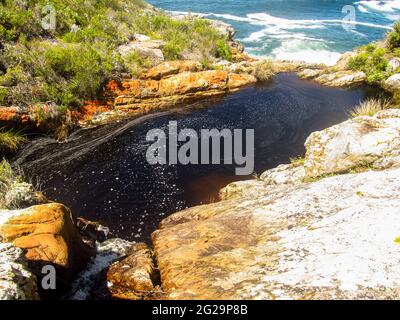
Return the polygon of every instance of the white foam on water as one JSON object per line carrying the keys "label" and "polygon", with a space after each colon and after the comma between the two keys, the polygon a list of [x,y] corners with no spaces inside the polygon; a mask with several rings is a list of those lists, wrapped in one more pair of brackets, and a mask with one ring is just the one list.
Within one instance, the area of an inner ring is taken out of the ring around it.
{"label": "white foam on water", "polygon": [[363,7],[366,11],[363,12],[368,12],[368,9],[375,11],[382,12],[393,12],[397,10],[400,10],[400,1],[398,0],[384,1],[367,1],[363,0],[355,3],[356,4]]}
{"label": "white foam on water", "polygon": [[281,46],[277,48],[272,51],[272,57],[281,60],[299,61],[303,61],[309,63],[322,63],[331,66],[335,65],[339,59],[342,53],[330,51],[323,43],[319,44],[315,42],[306,40],[300,40],[292,39],[289,41],[284,41]]}

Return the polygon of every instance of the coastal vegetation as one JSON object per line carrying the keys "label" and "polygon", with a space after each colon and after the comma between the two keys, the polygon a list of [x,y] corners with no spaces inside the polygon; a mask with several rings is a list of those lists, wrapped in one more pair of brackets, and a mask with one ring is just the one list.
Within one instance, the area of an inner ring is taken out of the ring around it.
{"label": "coastal vegetation", "polygon": [[[151,66],[152,62],[140,56],[134,51],[124,58],[120,53],[118,47],[131,41],[136,33],[143,34],[155,40],[163,40],[165,44],[162,49],[164,56],[167,60],[181,59],[187,52],[195,52],[200,60],[208,61],[217,57],[230,60],[232,56],[226,37],[218,33],[207,20],[190,17],[182,19],[174,19],[139,0],[126,1],[120,0],[105,1],[63,0],[38,0],[24,1],[2,0],[0,18],[0,42],[2,42],[0,64],[0,105],[25,107],[39,103],[52,102],[59,106],[70,108],[79,107],[85,100],[95,98],[107,80],[120,77],[124,72],[136,77],[142,68]],[[42,9],[51,4],[55,14],[55,28],[42,28],[43,18],[52,11],[43,14]]]}
{"label": "coastal vegetation", "polygon": [[400,65],[390,65],[389,61],[393,58],[397,58],[400,57],[400,22],[396,22],[393,28],[393,31],[389,32],[384,42],[371,43],[367,45],[360,47],[357,52],[357,55],[351,58],[348,64],[349,69],[357,71],[364,71],[367,77],[366,82],[370,84],[380,84],[385,79],[398,72]]}

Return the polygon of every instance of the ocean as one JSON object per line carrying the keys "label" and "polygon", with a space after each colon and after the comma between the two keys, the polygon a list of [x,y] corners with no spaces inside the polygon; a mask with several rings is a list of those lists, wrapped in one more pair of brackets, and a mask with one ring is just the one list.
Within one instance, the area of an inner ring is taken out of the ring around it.
{"label": "ocean", "polygon": [[252,55],[287,60],[300,60],[312,63],[324,63],[330,65],[335,64],[341,54],[361,45],[380,39],[388,32],[395,21],[400,19],[400,0],[384,1],[356,1],[328,0],[324,1],[304,0],[150,0],[149,2],[159,8],[169,11],[183,13],[189,12],[203,14],[206,18],[222,20],[232,25],[237,30],[236,39],[244,44],[248,53]]}

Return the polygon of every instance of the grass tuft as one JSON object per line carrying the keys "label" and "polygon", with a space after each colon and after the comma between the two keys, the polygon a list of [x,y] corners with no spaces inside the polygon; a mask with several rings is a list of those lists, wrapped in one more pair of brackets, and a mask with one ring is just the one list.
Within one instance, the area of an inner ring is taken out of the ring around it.
{"label": "grass tuft", "polygon": [[6,152],[11,151],[11,152],[15,152],[20,146],[28,141],[27,139],[21,132],[13,130],[6,131],[2,130],[1,132],[0,130],[0,151]]}
{"label": "grass tuft", "polygon": [[273,64],[271,60],[262,60],[252,65],[252,66],[249,71],[258,81],[266,81],[271,79],[275,74],[273,67]]}
{"label": "grass tuft", "polygon": [[364,101],[354,108],[350,113],[351,117],[368,116],[372,116],[376,114],[377,112],[390,108],[391,105],[389,101],[384,99],[376,99],[372,98],[365,101]]}

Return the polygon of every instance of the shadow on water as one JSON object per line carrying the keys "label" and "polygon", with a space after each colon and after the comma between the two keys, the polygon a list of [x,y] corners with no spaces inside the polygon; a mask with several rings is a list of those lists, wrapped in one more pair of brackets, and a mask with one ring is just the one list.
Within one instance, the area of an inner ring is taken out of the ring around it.
{"label": "shadow on water", "polygon": [[198,132],[202,129],[255,129],[255,172],[259,174],[282,163],[289,163],[289,158],[304,154],[304,142],[310,133],[338,123],[346,119],[350,110],[369,95],[365,88],[349,90],[327,88],[308,81],[300,80],[295,74],[280,74],[271,82],[246,88],[237,93],[215,100],[210,100],[183,110],[165,112],[129,121],[123,121],[91,129],[80,130],[74,133],[66,143],[57,143],[47,138],[37,139],[21,151],[14,162],[30,177],[39,177],[41,188],[49,198],[67,204],[75,215],[99,221],[110,227],[112,235],[138,241],[148,241],[150,234],[164,217],[187,207],[216,200],[220,188],[233,181],[246,178],[235,176],[235,165],[148,165],[145,156],[150,142],[145,141],[148,130],[159,128],[167,132],[169,121],[178,121],[178,129],[191,128]]}

